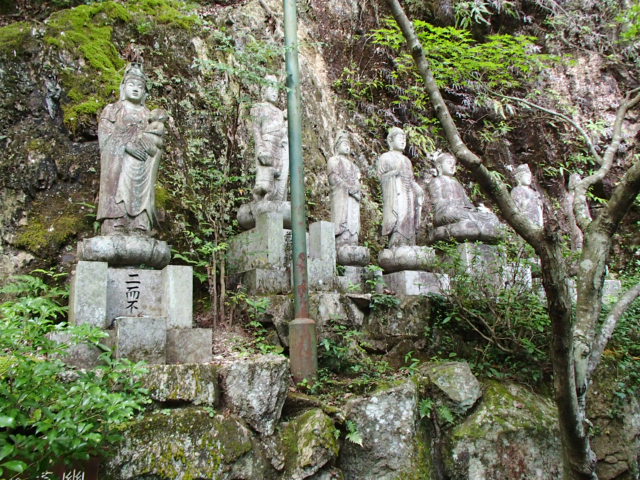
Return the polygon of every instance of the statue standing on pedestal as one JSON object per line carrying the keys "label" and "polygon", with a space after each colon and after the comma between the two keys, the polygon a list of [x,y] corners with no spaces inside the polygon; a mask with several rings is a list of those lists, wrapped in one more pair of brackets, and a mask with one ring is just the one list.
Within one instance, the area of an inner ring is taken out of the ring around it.
{"label": "statue standing on pedestal", "polygon": [[146,91],[146,79],[141,64],[130,64],[127,68],[120,89],[120,100],[105,107],[99,119],[98,135],[101,154],[100,167],[100,186],[97,219],[102,221],[101,235],[130,234],[149,236],[153,227],[158,223],[155,205],[155,184],[164,141],[164,123],[167,118],[166,112],[159,109],[152,112],[145,106]]}
{"label": "statue standing on pedestal", "polygon": [[428,189],[434,208],[434,230],[430,235],[430,242],[445,240],[496,242],[501,236],[499,220],[491,211],[474,206],[461,185],[454,177],[456,170],[456,159],[452,154],[442,153],[435,158],[437,176],[429,182]]}
{"label": "statue standing on pedestal", "polygon": [[264,78],[271,83],[265,86],[262,91],[263,102],[254,105],[250,112],[253,120],[253,130],[255,145],[256,167],[256,179],[253,191],[254,200],[285,201],[287,196],[289,166],[287,124],[285,113],[276,106],[278,98],[278,90],[275,84],[276,80],[275,76],[268,76]]}
{"label": "statue standing on pedestal", "polygon": [[521,210],[536,226],[543,226],[543,218],[542,201],[540,195],[531,187],[532,179],[532,175],[528,164],[522,164],[516,168],[515,175],[518,185],[512,189],[511,196],[519,210]]}
{"label": "statue standing on pedestal", "polygon": [[389,131],[387,138],[390,151],[383,154],[377,159],[377,172],[381,182],[383,197],[383,214],[382,235],[389,235],[389,247],[408,246],[416,245],[416,235],[420,225],[422,207],[424,200],[424,191],[415,181],[411,161],[402,153],[406,145],[406,136],[403,130],[397,127],[392,127]]}
{"label": "statue standing on pedestal", "polygon": [[360,180],[361,174],[359,169],[350,158],[351,150],[348,134],[343,131],[338,134],[334,147],[335,155],[328,160],[329,182],[331,189],[331,210],[332,220],[335,226],[336,246],[351,245],[357,245],[360,229],[360,209],[361,193]]}

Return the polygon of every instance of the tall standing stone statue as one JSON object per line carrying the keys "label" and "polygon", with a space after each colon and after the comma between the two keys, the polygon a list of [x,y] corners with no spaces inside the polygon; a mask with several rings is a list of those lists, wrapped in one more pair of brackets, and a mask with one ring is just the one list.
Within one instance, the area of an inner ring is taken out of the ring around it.
{"label": "tall standing stone statue", "polygon": [[543,226],[543,216],[542,201],[540,195],[531,187],[532,179],[532,175],[529,167],[526,163],[517,167],[515,171],[515,175],[518,185],[512,189],[511,196],[519,210],[526,214],[530,221],[539,226]]}
{"label": "tall standing stone statue", "polygon": [[288,228],[290,224],[290,204],[287,199],[289,169],[288,136],[288,126],[285,112],[277,107],[278,95],[275,76],[269,75],[264,78],[268,83],[262,89],[262,101],[253,106],[250,113],[255,147],[256,174],[252,201],[241,206],[237,214],[239,224],[242,229],[247,230],[255,228],[257,216],[262,213],[274,212],[281,213],[283,220],[283,225]]}
{"label": "tall standing stone statue", "polygon": [[332,220],[335,226],[336,246],[351,245],[357,245],[360,229],[360,211],[361,193],[360,180],[361,174],[359,169],[350,158],[351,150],[348,134],[343,131],[338,134],[335,144],[335,155],[328,160],[329,183],[331,187],[331,210]]}
{"label": "tall standing stone statue", "polygon": [[454,176],[456,171],[456,160],[453,155],[446,153],[441,153],[435,159],[437,174],[428,184],[428,189],[434,209],[434,228],[430,235],[430,242],[453,240],[465,242],[470,241],[496,242],[501,238],[500,223],[497,217],[487,209],[482,209],[474,206],[459,182]]}
{"label": "tall standing stone statue", "polygon": [[111,266],[141,266],[162,268],[170,262],[170,249],[167,244],[154,238],[154,227],[158,226],[155,200],[155,188],[159,165],[163,151],[167,113],[161,109],[149,110],[145,105],[147,93],[145,75],[141,63],[132,63],[127,66],[120,88],[120,100],[105,107],[99,118],[98,133],[100,152],[100,182],[97,217],[101,224],[101,235],[81,241],[78,246],[78,256],[79,260],[106,262]]}
{"label": "tall standing stone statue", "polygon": [[251,110],[251,115],[253,122],[253,131],[255,144],[256,172],[255,186],[253,190],[254,200],[258,201],[263,200],[282,201],[286,200],[287,194],[289,166],[287,124],[285,112],[277,107],[278,95],[278,90],[275,84],[276,80],[275,76],[267,76],[265,80],[272,82],[264,87],[262,93],[263,101],[253,106]]}
{"label": "tall standing stone statue", "polygon": [[389,247],[394,247],[407,245],[411,246],[416,244],[416,235],[420,225],[422,207],[424,200],[424,192],[415,180],[410,160],[402,153],[406,145],[406,136],[403,130],[397,127],[393,127],[389,131],[387,138],[390,151],[382,154],[377,161],[377,173],[381,181],[383,198],[383,214],[382,235],[389,235]]}
{"label": "tall standing stone statue", "polygon": [[125,234],[150,235],[153,227],[158,223],[155,205],[155,184],[164,141],[164,124],[168,116],[162,109],[151,112],[145,105],[146,93],[146,78],[140,64],[131,64],[126,71],[121,85],[120,100],[105,107],[100,117],[98,129],[98,135],[101,154],[100,187],[97,219],[102,222],[101,231],[103,235]]}

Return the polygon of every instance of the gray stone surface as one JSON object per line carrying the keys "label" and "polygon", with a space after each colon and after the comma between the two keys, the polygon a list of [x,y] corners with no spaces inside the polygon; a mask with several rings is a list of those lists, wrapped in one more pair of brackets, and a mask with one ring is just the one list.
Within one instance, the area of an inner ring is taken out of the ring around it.
{"label": "gray stone surface", "polygon": [[367,396],[348,401],[345,407],[346,418],[355,423],[363,441],[361,446],[346,440],[340,453],[338,466],[345,472],[346,479],[363,480],[394,480],[400,478],[402,474],[413,471],[418,455],[416,442],[417,404],[418,400],[415,383],[408,381],[398,386]]}
{"label": "gray stone surface", "polygon": [[367,291],[367,286],[365,282],[367,278],[367,272],[364,267],[352,266],[342,266],[343,273],[337,279],[337,287],[341,293],[361,293]]}
{"label": "gray stone surface", "polygon": [[276,213],[281,216],[282,224],[283,228],[287,229],[291,229],[291,205],[289,201],[276,201],[262,200],[248,203],[241,206],[238,211],[237,216],[238,223],[242,230],[249,230],[255,228],[256,224],[256,220],[259,215],[266,213]]}
{"label": "gray stone surface", "polygon": [[302,480],[310,477],[326,465],[333,462],[337,457],[339,450],[337,431],[331,418],[319,409],[312,409],[300,415],[289,422],[284,426],[280,434],[286,449],[284,478],[291,480]]}
{"label": "gray stone surface", "polygon": [[431,270],[436,263],[436,255],[434,250],[430,247],[405,245],[382,250],[378,257],[378,263],[384,270],[387,273],[395,272],[405,270]]}
{"label": "gray stone surface", "polygon": [[482,395],[482,388],[480,383],[474,375],[466,362],[448,362],[444,363],[433,363],[422,365],[418,373],[427,378],[430,386],[435,387],[439,394],[445,399],[452,410],[460,414],[467,412],[479,400]]}
{"label": "gray stone surface", "polygon": [[207,328],[182,328],[178,329],[168,329],[166,340],[166,363],[171,364],[193,364],[208,363],[212,361],[212,353],[213,345],[212,330]]}
{"label": "gray stone surface", "polygon": [[167,317],[167,328],[191,328],[193,315],[193,269],[189,266],[168,265],[162,271],[161,275],[163,296],[162,301],[164,315]]}
{"label": "gray stone surface", "polygon": [[[162,272],[158,270],[123,268],[109,268],[108,273],[108,282],[106,286],[107,294],[107,319],[111,323],[118,317],[134,317],[138,316],[157,317],[165,317],[164,302],[165,303],[162,279]],[[187,303],[184,298],[180,301]],[[192,297],[189,297],[189,305]]]}
{"label": "gray stone surface", "polygon": [[415,295],[440,294],[449,289],[449,278],[446,274],[407,270],[382,275],[387,288],[398,295],[410,296]]}
{"label": "gray stone surface", "polygon": [[309,285],[311,289],[320,290],[330,290],[334,289],[336,281],[336,259],[335,232],[333,223],[324,221],[319,221],[311,224],[309,228],[308,241],[308,267]]}
{"label": "gray stone surface", "polygon": [[96,367],[99,363],[98,358],[102,352],[100,349],[92,345],[85,343],[72,343],[71,334],[64,332],[52,332],[46,335],[47,337],[56,342],[68,345],[65,353],[62,357],[62,360],[68,365],[80,368],[87,369]]}
{"label": "gray stone surface", "polygon": [[336,247],[336,258],[338,264],[346,266],[358,266],[362,267],[368,265],[370,262],[370,253],[368,247],[353,245],[342,245]]}
{"label": "gray stone surface", "polygon": [[602,298],[604,304],[612,304],[616,302],[622,292],[622,284],[620,280],[612,279],[605,279],[603,286],[603,293]]}
{"label": "gray stone surface", "polygon": [[107,293],[108,265],[104,262],[94,262],[80,261],[76,266],[71,281],[69,304],[69,323],[81,325],[87,323],[100,328],[107,328],[110,323],[107,314]]}
{"label": "gray stone surface", "polygon": [[115,352],[116,358],[126,358],[133,361],[145,361],[151,364],[161,364],[165,363],[166,353],[165,354],[166,340],[166,319],[162,317],[158,318],[148,317],[118,317],[115,321]]}
{"label": "gray stone surface", "polygon": [[444,459],[446,475],[453,480],[516,479],[539,480],[556,480],[562,477],[562,462],[556,409],[550,400],[534,394],[525,388],[515,385],[490,382],[480,404],[471,415],[449,433],[447,453]]}
{"label": "gray stone surface", "polygon": [[331,218],[335,228],[335,243],[337,247],[348,246],[357,246],[361,226],[360,217],[360,204],[362,197],[360,181],[360,170],[351,158],[351,147],[348,134],[343,131],[338,133],[334,146],[334,155],[327,162],[329,184],[331,188]]}
{"label": "gray stone surface", "polygon": [[216,415],[208,408],[192,407],[167,411],[152,412],[131,422],[124,434],[124,439],[118,446],[113,456],[106,460],[103,466],[104,478],[114,480],[152,479],[159,480],[211,479],[230,480],[270,480],[276,478],[276,473],[266,459],[260,444],[252,433],[238,418]]}
{"label": "gray stone surface", "polygon": [[242,272],[258,268],[286,268],[285,243],[286,232],[282,227],[281,215],[274,212],[267,212],[259,215],[257,219],[255,228],[235,236],[230,241],[228,258],[230,273]]}
{"label": "gray stone surface", "polygon": [[383,202],[382,234],[389,236],[389,247],[404,245],[415,245],[417,232],[420,226],[422,207],[424,200],[424,190],[415,182],[411,161],[402,153],[406,145],[406,134],[400,128],[394,127],[389,130],[387,138],[390,151],[383,154],[377,159],[376,170],[382,186]]}
{"label": "gray stone surface", "polygon": [[247,292],[255,295],[274,294],[285,294],[291,292],[291,274],[289,269],[285,268],[262,269],[258,268],[247,271],[237,276],[235,283],[239,283],[246,287]]}
{"label": "gray stone surface", "polygon": [[429,232],[429,242],[446,241],[474,241],[497,242],[502,236],[502,227],[497,217],[487,209],[479,208],[473,205],[462,186],[454,176],[456,169],[456,161],[453,155],[446,153],[441,153],[435,159],[438,175],[428,183],[428,189],[434,210],[433,230]]}
{"label": "gray stone surface", "polygon": [[159,402],[176,402],[215,407],[219,404],[220,390],[218,379],[218,367],[211,364],[183,364],[181,365],[149,365],[145,374],[141,376],[141,384],[149,390],[152,399]]}
{"label": "gray stone surface", "polygon": [[287,358],[277,355],[262,355],[252,358],[237,360],[222,369],[222,383],[225,401],[232,411],[241,417],[254,429],[264,435],[273,435],[281,414],[289,383],[289,362]]}
{"label": "gray stone surface", "polygon": [[145,266],[160,269],[169,264],[171,257],[170,248],[167,243],[150,237],[143,236],[114,234],[106,236],[99,236],[79,241],[77,249],[77,257],[81,260],[99,262],[106,262],[111,266],[132,266],[136,267]]}

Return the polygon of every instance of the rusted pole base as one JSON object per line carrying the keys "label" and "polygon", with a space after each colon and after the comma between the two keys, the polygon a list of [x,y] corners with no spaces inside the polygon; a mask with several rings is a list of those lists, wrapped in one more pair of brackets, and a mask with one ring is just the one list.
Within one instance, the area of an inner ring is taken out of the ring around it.
{"label": "rusted pole base", "polygon": [[309,318],[297,318],[289,323],[289,336],[290,366],[293,379],[296,385],[306,379],[308,382],[312,382],[316,379],[317,371],[317,357],[316,326],[315,322]]}

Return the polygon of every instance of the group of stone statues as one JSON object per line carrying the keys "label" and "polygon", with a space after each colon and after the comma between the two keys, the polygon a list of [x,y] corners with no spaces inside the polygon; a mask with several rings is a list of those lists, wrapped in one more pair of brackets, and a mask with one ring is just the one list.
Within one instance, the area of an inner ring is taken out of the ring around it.
{"label": "group of stone statues", "polygon": [[[154,188],[163,147],[167,113],[160,109],[151,111],[145,106],[146,78],[140,64],[130,64],[121,83],[120,100],[106,107],[100,116],[98,133],[101,153],[101,173],[98,218],[102,223],[101,232],[104,236],[117,235],[150,236],[157,219]],[[283,212],[285,228],[290,207],[287,197],[289,166],[286,114],[277,106],[278,91],[274,77],[268,77],[262,92],[263,100],[251,109],[255,150],[256,175],[252,201],[239,210],[238,219],[242,228],[248,229],[253,227],[257,213],[274,210]],[[387,135],[388,151],[379,156],[376,163],[376,171],[381,184],[383,201],[382,234],[388,237],[388,250],[415,246],[421,222],[426,193],[415,178],[410,159],[403,154],[407,139],[403,129],[392,127]],[[447,152],[435,155],[435,172],[424,182],[433,210],[433,227],[428,236],[428,243],[444,240],[496,242],[503,233],[498,218],[486,208],[474,205],[457,179],[455,157]],[[331,191],[331,209],[337,249],[345,251],[358,246],[360,230],[361,172],[351,157],[351,146],[348,134],[342,130],[336,137],[333,156],[328,160],[328,174]],[[531,187],[531,173],[527,165],[520,165],[515,173],[518,184],[511,192],[515,203],[537,226],[542,224],[541,198]]]}

